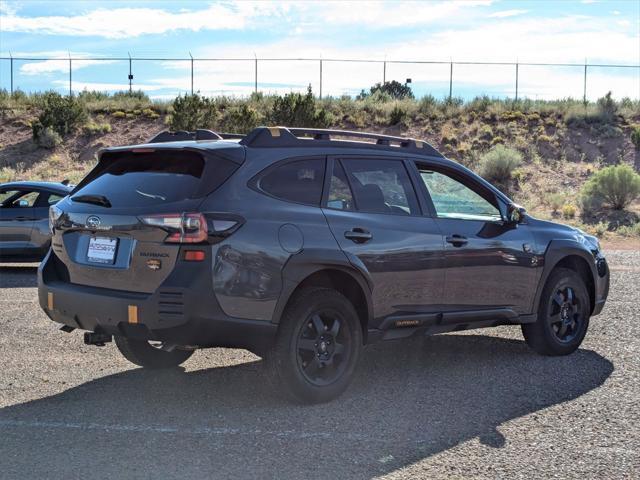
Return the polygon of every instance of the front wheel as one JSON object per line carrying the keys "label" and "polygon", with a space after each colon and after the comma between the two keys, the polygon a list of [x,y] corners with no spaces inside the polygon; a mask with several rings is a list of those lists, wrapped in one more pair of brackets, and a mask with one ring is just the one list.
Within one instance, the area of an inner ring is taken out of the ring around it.
{"label": "front wheel", "polygon": [[117,348],[126,359],[139,366],[154,369],[163,369],[175,367],[183,363],[193,354],[193,350],[181,350],[177,348],[170,351],[163,349],[161,344],[153,343],[149,341],[131,339],[121,336],[115,336],[114,338]]}
{"label": "front wheel", "polygon": [[552,272],[545,285],[540,302],[537,321],[535,323],[522,325],[523,335],[528,345],[538,353],[551,356],[566,355],[572,353],[580,346],[588,329],[590,313],[590,299],[584,281],[574,270],[559,268]]}
{"label": "front wheel", "polygon": [[339,396],[347,387],[351,380],[362,349],[362,332],[358,316],[351,302],[334,289],[310,287],[300,291],[286,308],[280,324],[276,342],[267,357],[268,366],[276,387],[280,389],[296,400],[309,403],[317,403],[329,401]]}

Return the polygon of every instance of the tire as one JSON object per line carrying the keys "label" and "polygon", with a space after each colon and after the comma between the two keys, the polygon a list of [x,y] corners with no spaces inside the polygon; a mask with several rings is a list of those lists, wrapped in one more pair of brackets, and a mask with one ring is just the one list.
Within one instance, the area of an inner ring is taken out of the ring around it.
{"label": "tire", "polygon": [[583,279],[574,270],[559,268],[553,271],[547,281],[543,290],[538,311],[538,317],[535,323],[522,325],[522,331],[527,344],[539,354],[550,356],[568,355],[574,352],[581,344],[586,334],[588,328],[591,309],[589,295]]}
{"label": "tire", "polygon": [[175,367],[183,363],[193,354],[193,350],[181,350],[176,348],[171,351],[163,350],[159,348],[152,346],[148,341],[131,339],[120,336],[115,336],[114,338],[117,348],[126,359],[139,366],[151,369],[165,369]]}
{"label": "tire", "polygon": [[352,303],[337,291],[328,288],[308,287],[297,293],[287,306],[281,319],[275,343],[267,356],[266,361],[270,376],[277,390],[284,393],[293,400],[305,403],[320,403],[333,400],[345,391],[351,380],[362,350],[362,331],[358,316]]}

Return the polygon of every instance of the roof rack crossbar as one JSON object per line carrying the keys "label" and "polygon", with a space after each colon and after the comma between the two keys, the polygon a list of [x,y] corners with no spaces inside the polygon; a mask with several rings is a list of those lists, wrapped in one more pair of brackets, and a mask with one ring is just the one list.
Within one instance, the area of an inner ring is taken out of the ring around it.
{"label": "roof rack crossbar", "polygon": [[157,134],[150,140],[146,143],[161,143],[178,141],[207,140],[220,140],[224,138],[215,132],[205,129],[198,129],[194,132],[184,131],[177,131],[173,132],[166,130],[162,131]]}
{"label": "roof rack crossbar", "polygon": [[[344,139],[368,139],[375,140],[374,144],[362,142],[362,146],[373,145],[389,148],[402,148],[414,153],[442,157],[442,154],[426,142],[409,138],[372,133],[343,130],[304,128],[270,127],[258,127],[243,138],[240,143],[247,146],[261,147],[294,146],[319,146],[315,141],[330,142],[340,142]],[[314,141],[310,142],[305,137],[310,137]],[[349,144],[348,140],[343,144]],[[329,146],[326,142],[324,146]]]}

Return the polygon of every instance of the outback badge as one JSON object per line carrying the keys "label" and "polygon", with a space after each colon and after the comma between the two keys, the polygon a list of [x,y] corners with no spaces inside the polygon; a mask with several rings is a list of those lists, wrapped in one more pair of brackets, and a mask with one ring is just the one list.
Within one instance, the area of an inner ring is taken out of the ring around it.
{"label": "outback badge", "polygon": [[146,265],[152,270],[156,271],[161,269],[162,265],[162,264],[161,260],[152,258],[154,259],[149,259],[146,261]]}

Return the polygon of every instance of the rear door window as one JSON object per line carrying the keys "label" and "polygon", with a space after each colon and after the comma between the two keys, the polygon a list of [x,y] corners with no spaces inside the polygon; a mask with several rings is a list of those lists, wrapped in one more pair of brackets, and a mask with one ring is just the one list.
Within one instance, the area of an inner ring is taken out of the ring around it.
{"label": "rear door window", "polygon": [[37,200],[40,193],[39,191],[19,190],[11,190],[9,191],[4,191],[0,193],[0,205],[4,208],[28,208],[33,207]]}
{"label": "rear door window", "polygon": [[420,213],[416,196],[404,164],[400,160],[366,159],[341,159],[355,198],[355,205],[358,211],[374,213],[383,213],[401,215],[416,215]]}
{"label": "rear door window", "polygon": [[198,193],[205,165],[203,157],[195,152],[165,151],[157,151],[148,153],[126,153],[102,160],[105,164],[102,170],[95,171],[94,178],[74,192],[71,198],[82,195],[94,195],[106,197],[113,207],[141,207],[171,203],[195,197]]}
{"label": "rear door window", "polygon": [[276,166],[259,179],[258,188],[268,194],[284,200],[311,205],[319,205],[321,201],[324,177],[325,161],[319,158],[290,161]]}

